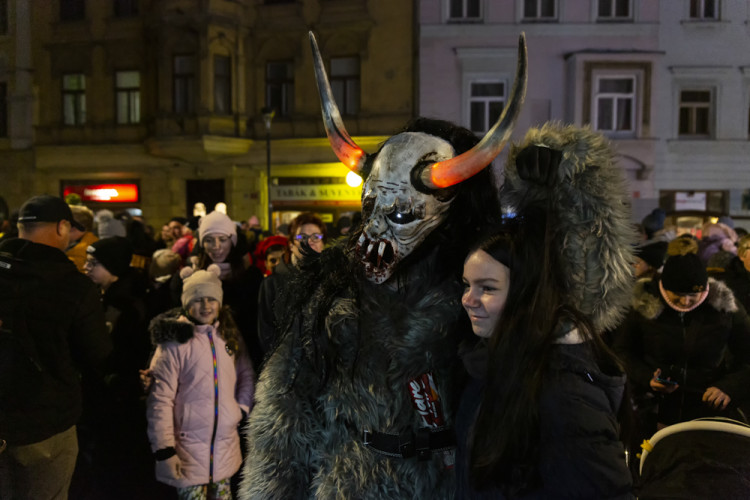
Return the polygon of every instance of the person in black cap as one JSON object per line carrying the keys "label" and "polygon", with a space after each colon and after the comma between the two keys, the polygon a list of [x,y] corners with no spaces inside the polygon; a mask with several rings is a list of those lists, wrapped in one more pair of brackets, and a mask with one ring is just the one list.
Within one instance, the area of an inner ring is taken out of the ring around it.
{"label": "person in black cap", "polygon": [[70,228],[78,226],[69,207],[61,198],[44,195],[31,198],[20,208],[18,221],[19,237],[0,242],[0,319],[2,331],[0,338],[0,441],[7,441],[7,449],[0,454],[0,498],[66,498],[78,455],[77,424],[82,412],[81,375],[85,382],[102,367],[112,349],[97,289],[63,253],[69,243]]}
{"label": "person in black cap", "polygon": [[668,256],[661,274],[650,280],[639,281],[636,285],[633,304],[626,318],[615,332],[613,347],[624,361],[629,380],[639,389],[655,396],[658,401],[658,423],[663,426],[696,418],[717,415],[738,417],[736,408],[750,397],[750,321],[744,309],[735,299],[729,288],[723,283],[708,277],[705,267],[695,253]]}
{"label": "person in black cap", "polygon": [[145,285],[136,269],[131,266],[133,247],[129,239],[120,235],[97,240],[87,248],[87,258],[84,268],[87,276],[101,288],[101,302],[114,347],[106,372],[106,385],[91,388],[98,395],[96,406],[88,408],[84,418],[92,436],[85,445],[89,447],[91,463],[86,464],[90,475],[89,485],[94,497],[109,497],[117,490],[117,498],[137,498],[135,487],[153,482],[149,462],[150,455],[145,426],[145,405],[141,399],[142,392],[138,371],[147,365],[151,347],[147,331],[145,296]]}

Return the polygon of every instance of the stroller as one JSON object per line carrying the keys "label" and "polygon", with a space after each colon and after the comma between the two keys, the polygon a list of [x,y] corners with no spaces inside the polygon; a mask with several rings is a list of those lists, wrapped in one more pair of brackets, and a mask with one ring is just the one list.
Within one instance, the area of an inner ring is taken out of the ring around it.
{"label": "stroller", "polygon": [[640,477],[637,485],[638,499],[644,499],[750,499],[750,425],[728,418],[702,418],[669,426],[657,432],[643,443],[640,464]]}

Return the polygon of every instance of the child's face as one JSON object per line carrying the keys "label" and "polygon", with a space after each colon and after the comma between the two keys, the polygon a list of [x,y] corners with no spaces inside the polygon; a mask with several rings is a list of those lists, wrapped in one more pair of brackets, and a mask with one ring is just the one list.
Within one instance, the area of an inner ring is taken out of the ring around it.
{"label": "child's face", "polygon": [[200,297],[188,302],[187,311],[190,316],[200,324],[212,324],[217,320],[220,307],[219,301],[210,297]]}

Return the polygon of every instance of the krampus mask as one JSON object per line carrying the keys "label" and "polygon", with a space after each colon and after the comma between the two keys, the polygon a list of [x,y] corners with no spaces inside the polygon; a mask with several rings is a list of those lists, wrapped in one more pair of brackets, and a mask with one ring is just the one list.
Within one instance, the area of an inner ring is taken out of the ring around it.
{"label": "krampus mask", "polygon": [[527,77],[527,67],[525,38],[523,33],[519,39],[517,72],[510,99],[497,122],[474,148],[457,156],[452,145],[444,139],[420,132],[407,132],[398,134],[387,140],[378,152],[371,157],[358,147],[347,133],[335,102],[314,35],[310,33],[317,84],[321,99],[322,113],[328,138],[336,155],[349,169],[365,178],[362,195],[362,232],[356,247],[357,254],[364,267],[366,278],[377,284],[387,281],[393,274],[399,263],[419,246],[433,230],[444,222],[455,191],[452,187],[468,179],[488,166],[503,148],[511,134],[525,96]]}

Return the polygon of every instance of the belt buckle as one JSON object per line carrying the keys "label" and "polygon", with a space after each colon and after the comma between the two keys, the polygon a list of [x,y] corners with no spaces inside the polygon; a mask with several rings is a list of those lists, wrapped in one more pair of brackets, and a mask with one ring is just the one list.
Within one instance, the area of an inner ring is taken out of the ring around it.
{"label": "belt buckle", "polygon": [[371,443],[369,439],[371,435],[371,433],[370,431],[365,429],[364,431],[363,429],[363,443],[365,446],[369,446]]}
{"label": "belt buckle", "polygon": [[418,429],[415,438],[415,450],[417,457],[419,461],[425,461],[430,460],[431,456],[430,437],[430,430],[425,427]]}
{"label": "belt buckle", "polygon": [[409,458],[414,456],[416,452],[414,440],[414,436],[412,432],[405,432],[400,434],[398,440],[398,450],[403,458]]}

